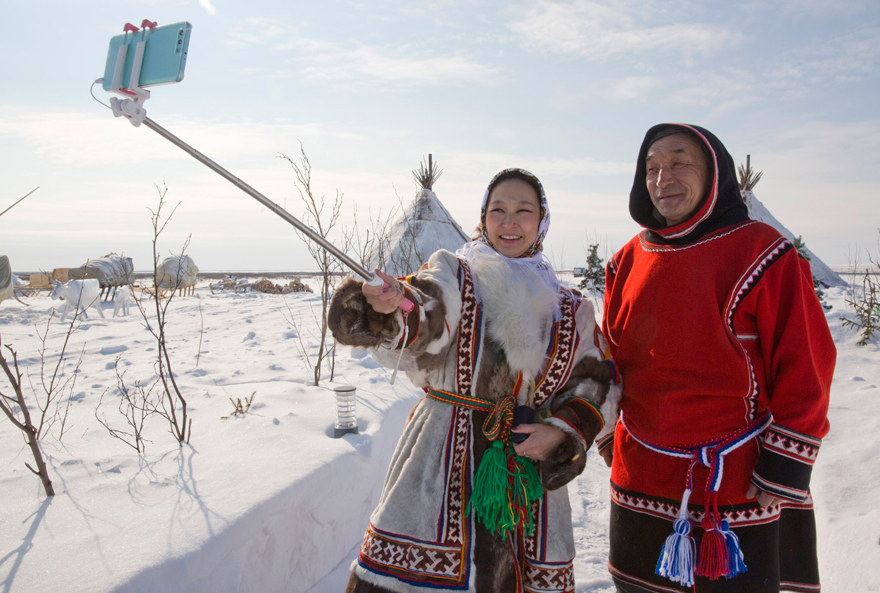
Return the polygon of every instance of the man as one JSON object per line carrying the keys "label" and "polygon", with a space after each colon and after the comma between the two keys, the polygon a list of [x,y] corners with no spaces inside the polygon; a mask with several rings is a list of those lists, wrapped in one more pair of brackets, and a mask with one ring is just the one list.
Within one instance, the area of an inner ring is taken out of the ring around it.
{"label": "man", "polygon": [[641,148],[629,204],[632,217],[645,229],[608,262],[603,330],[624,381],[620,421],[612,438],[597,444],[607,461],[613,454],[609,568],[619,592],[735,592],[819,591],[814,518],[809,488],[812,463],[829,426],[826,415],[836,352],[824,315],[813,289],[810,268],[792,244],[771,227],[749,219],[737,183],[733,161],[719,139],[701,127],[665,123],[649,129]]}

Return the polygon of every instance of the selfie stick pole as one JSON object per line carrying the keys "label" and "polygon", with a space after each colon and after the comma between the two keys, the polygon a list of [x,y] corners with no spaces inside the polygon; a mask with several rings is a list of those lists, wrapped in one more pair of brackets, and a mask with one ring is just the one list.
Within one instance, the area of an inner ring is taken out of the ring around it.
{"label": "selfie stick pole", "polygon": [[[171,142],[254,198],[297,229],[363,278],[369,286],[387,286],[383,279],[376,274],[369,272],[319,234],[252,187],[147,117],[143,104],[150,96],[150,92],[138,86],[144,51],[146,41],[142,39],[135,44],[135,53],[127,88],[122,88],[122,76],[128,48],[128,44],[122,44],[119,48],[110,91],[122,95],[123,99],[111,98],[111,108],[115,117],[125,117],[136,127],[143,124]],[[404,299],[400,306],[407,315],[415,307],[411,301]],[[144,30],[156,27],[156,23],[145,19],[140,26]],[[124,32],[137,33],[140,29],[133,25],[127,23]]]}
{"label": "selfie stick pole", "polygon": [[[141,123],[180,148],[197,160],[226,179],[234,185],[259,202],[300,231],[310,239],[325,249],[356,273],[362,277],[369,286],[382,286],[386,285],[383,279],[377,275],[368,271],[335,246],[274,202],[215,162],[168,131],[148,117],[144,117]],[[408,299],[404,299],[400,306],[405,313],[409,313],[414,308],[414,304]]]}
{"label": "selfie stick pole", "polygon": [[183,141],[146,116],[142,123],[161,136],[186,152],[203,164],[261,203],[330,253],[355,272],[366,280],[371,281],[374,277],[378,279],[377,285],[382,285],[383,281],[375,275],[361,266],[315,231],[297,219],[284,209],[242,180],[200,152]]}

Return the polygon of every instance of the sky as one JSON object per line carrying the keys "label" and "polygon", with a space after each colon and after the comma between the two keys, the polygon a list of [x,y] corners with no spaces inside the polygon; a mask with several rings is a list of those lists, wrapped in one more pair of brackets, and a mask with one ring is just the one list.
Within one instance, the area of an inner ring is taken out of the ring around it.
{"label": "sky", "polygon": [[[325,220],[335,199],[343,201],[332,239],[338,243],[353,227],[355,206],[360,228],[415,197],[411,171],[430,153],[443,171],[433,190],[467,232],[477,225],[482,192],[497,170],[518,165],[538,175],[547,190],[552,220],[544,251],[560,269],[583,265],[589,244],[600,243],[606,258],[639,231],[626,207],[639,146],[648,127],[666,121],[699,124],[717,134],[739,165],[750,155],[753,167],[764,174],[754,192],[767,208],[828,264],[844,264],[877,253],[880,222],[880,112],[880,5],[870,0],[745,2],[669,1],[463,1],[410,2],[161,0],[75,3],[11,1],[5,10],[6,24],[0,43],[0,134],[0,211],[37,186],[37,191],[0,218],[0,254],[8,255],[15,272],[78,266],[112,252],[132,257],[137,271],[151,268],[152,214],[161,188],[174,212],[158,242],[161,257],[178,253],[190,235],[188,251],[202,270],[315,270],[303,242],[286,222],[151,130],[118,119],[89,95],[89,86],[103,74],[110,38],[147,17],[161,25],[186,20],[193,25],[184,81],[154,88],[146,106],[149,117],[300,218],[304,210],[290,164],[279,155],[299,159],[301,148],[310,160],[313,194],[326,199]],[[95,85],[94,95],[105,104],[111,96]]]}

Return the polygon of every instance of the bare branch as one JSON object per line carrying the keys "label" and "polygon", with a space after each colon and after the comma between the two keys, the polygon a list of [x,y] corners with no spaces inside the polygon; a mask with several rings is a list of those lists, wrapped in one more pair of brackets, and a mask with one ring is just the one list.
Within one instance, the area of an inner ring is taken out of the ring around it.
{"label": "bare branch", "polygon": [[[306,209],[303,218],[304,222],[311,225],[321,237],[326,239],[339,221],[344,195],[337,191],[335,198],[331,204],[329,213],[324,212],[327,203],[324,197],[316,198],[311,183],[311,165],[301,142],[299,162],[282,153],[278,157],[287,160],[294,172],[295,180],[294,184]],[[296,232],[307,244],[309,252],[316,263],[321,277],[321,315],[319,323],[320,332],[319,342],[314,366],[311,366],[316,386],[320,383],[323,363],[330,351],[328,344],[328,325],[327,316],[334,283],[333,277],[341,268],[341,264],[324,249],[310,241],[304,234]]]}

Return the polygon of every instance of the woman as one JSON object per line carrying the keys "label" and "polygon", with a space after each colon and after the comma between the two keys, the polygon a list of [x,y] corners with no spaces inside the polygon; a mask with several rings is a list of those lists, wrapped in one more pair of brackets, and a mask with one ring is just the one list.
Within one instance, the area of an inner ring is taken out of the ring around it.
{"label": "woman", "polygon": [[[532,591],[574,591],[573,567],[574,545],[566,484],[583,470],[587,450],[604,425],[603,417],[615,417],[619,388],[613,385],[614,367],[603,360],[605,344],[597,329],[591,304],[561,285],[541,251],[550,220],[544,191],[536,176],[519,169],[507,169],[494,177],[483,198],[478,238],[456,252],[436,251],[422,270],[400,282],[381,273],[388,286],[375,288],[348,279],[336,292],[330,310],[330,327],[339,343],[368,347],[379,362],[402,370],[427,393],[412,413],[392,459],[379,505],[373,513],[347,592],[474,591],[482,593]],[[536,422],[512,426],[515,407],[517,418],[537,414]],[[416,306],[406,313],[400,308],[405,298]]]}

